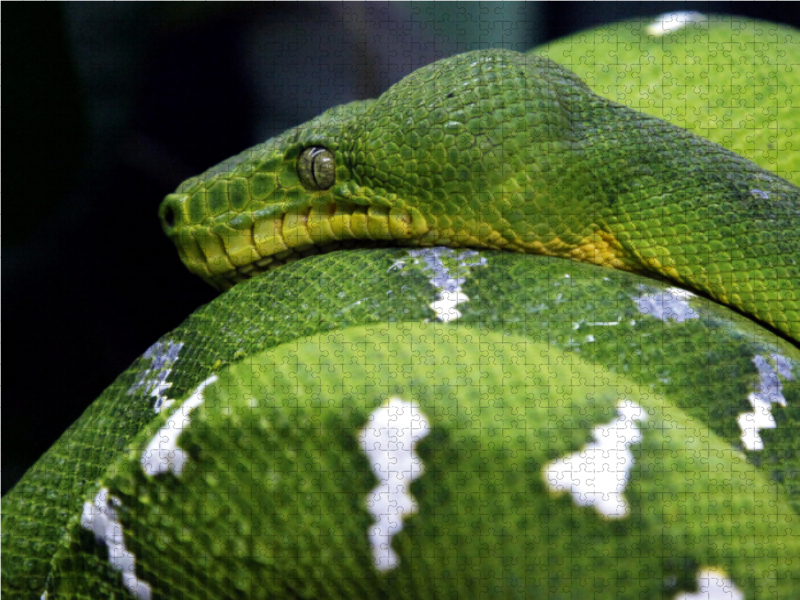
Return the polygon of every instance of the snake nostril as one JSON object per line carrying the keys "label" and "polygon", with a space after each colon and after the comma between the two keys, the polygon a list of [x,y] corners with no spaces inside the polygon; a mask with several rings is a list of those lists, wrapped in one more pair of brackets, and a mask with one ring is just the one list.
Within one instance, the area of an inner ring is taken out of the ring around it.
{"label": "snake nostril", "polygon": [[170,228],[174,227],[176,219],[174,210],[171,206],[167,206],[163,213],[163,221],[166,227]]}
{"label": "snake nostril", "polygon": [[171,234],[172,230],[178,225],[181,218],[182,207],[185,200],[184,196],[173,194],[169,194],[162,203],[159,209],[159,215],[163,228],[167,234]]}

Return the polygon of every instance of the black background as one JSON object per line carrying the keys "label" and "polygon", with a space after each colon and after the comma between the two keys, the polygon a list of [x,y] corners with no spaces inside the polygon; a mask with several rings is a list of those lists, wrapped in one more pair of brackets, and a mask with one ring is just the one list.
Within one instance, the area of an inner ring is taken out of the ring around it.
{"label": "black background", "polygon": [[610,3],[403,3],[381,3],[5,3],[3,7],[4,93],[3,169],[5,177],[2,280],[5,353],[2,452],[2,486],[4,493],[135,357],[217,293],[185,269],[160,227],[156,213],[161,199],[185,179],[246,148],[343,102],[376,96],[407,73],[437,59],[476,48],[501,47],[522,50],[602,23],[678,10],[731,14],[800,26],[799,6],[790,3],[718,2]]}

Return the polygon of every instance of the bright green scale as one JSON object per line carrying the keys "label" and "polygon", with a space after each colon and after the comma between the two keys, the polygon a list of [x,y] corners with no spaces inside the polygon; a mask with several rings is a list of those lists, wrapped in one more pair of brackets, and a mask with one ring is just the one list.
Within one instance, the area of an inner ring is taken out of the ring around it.
{"label": "bright green scale", "polygon": [[[188,268],[228,291],[190,317],[129,367],[3,501],[3,591],[13,597],[83,598],[430,597],[489,598],[691,598],[690,591],[724,585],[748,598],[797,598],[800,587],[800,376],[800,189],[700,137],[595,96],[572,72],[537,58],[500,50],[460,55],[421,69],[372,102],[348,104],[222,164],[165,199],[161,215]],[[677,284],[734,307],[741,314],[671,285]],[[435,245],[475,250],[400,248]],[[780,47],[799,56],[796,41]]]}

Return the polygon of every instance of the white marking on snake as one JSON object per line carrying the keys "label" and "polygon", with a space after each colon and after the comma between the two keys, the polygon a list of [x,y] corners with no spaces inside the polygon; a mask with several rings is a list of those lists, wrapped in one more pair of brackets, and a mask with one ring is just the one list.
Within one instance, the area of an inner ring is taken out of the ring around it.
{"label": "white marking on snake", "polygon": [[[670,287],[662,292],[654,293],[644,293],[634,300],[640,312],[657,318],[665,322],[672,320],[681,323],[693,319],[699,319],[699,314],[689,305],[688,301],[696,296],[692,293],[678,288]],[[646,290],[647,286],[639,285],[639,289]]]}
{"label": "white marking on snake", "polygon": [[184,344],[180,342],[167,342],[157,342],[148,348],[142,357],[151,359],[151,366],[143,372],[137,381],[128,389],[127,394],[132,395],[141,387],[145,387],[145,393],[155,398],[154,410],[157,414],[173,402],[166,398],[166,391],[173,384],[165,381],[178,358],[178,355]]}
{"label": "white marking on snake", "polygon": [[188,427],[190,421],[189,414],[204,402],[203,393],[206,387],[218,380],[217,375],[212,375],[199,385],[190,397],[170,416],[166,424],[160,428],[143,452],[140,461],[143,470],[146,474],[154,476],[171,470],[176,476],[180,476],[187,460],[185,452],[177,446],[178,439],[184,428]]}
{"label": "white marking on snake", "polygon": [[769,354],[770,358],[774,361],[774,366],[765,356],[757,355],[752,359],[758,371],[759,381],[755,392],[748,394],[748,400],[753,408],[753,412],[740,413],[736,419],[741,431],[741,440],[746,449],[752,451],[759,451],[764,449],[764,443],[758,432],[763,429],[772,429],[778,427],[771,412],[773,402],[785,407],[787,402],[782,392],[782,386],[779,376],[789,380],[793,380],[790,363],[786,357],[778,354]]}
{"label": "white marking on snake", "polygon": [[647,27],[647,33],[656,37],[660,37],[679,30],[685,27],[690,23],[707,23],[707,18],[704,14],[694,11],[677,11],[663,14],[655,18],[653,22]]}
{"label": "white marking on snake", "polygon": [[549,488],[555,493],[570,492],[575,502],[581,506],[592,506],[606,518],[621,518],[628,514],[627,502],[622,494],[627,483],[635,459],[628,447],[641,441],[642,435],[634,422],[646,419],[646,412],[637,403],[627,400],[620,400],[617,404],[618,417],[606,424],[593,428],[594,441],[578,452],[552,462],[545,466],[544,477]]}
{"label": "white marking on snake", "polygon": [[459,304],[469,301],[469,297],[461,290],[461,285],[465,282],[470,271],[470,267],[485,266],[488,262],[475,250],[455,250],[443,247],[428,248],[409,250],[408,255],[413,258],[415,264],[423,263],[422,271],[431,276],[430,283],[438,291],[437,298],[430,306],[434,311],[438,320],[444,322],[453,321],[461,317],[462,313],[455,308]]}
{"label": "white marking on snake", "polygon": [[698,572],[697,579],[699,589],[698,593],[682,593],[677,595],[674,600],[745,600],[744,593],[738,589],[732,581],[726,577],[726,573],[720,569],[712,567],[703,569]]}
{"label": "white marking on snake", "polygon": [[618,325],[622,322],[621,320],[609,322],[590,322],[583,320],[573,323],[573,329],[575,330],[579,329],[582,324],[589,326],[614,326]]}
{"label": "white marking on snake", "polygon": [[426,417],[415,403],[405,401],[398,397],[392,397],[369,415],[369,421],[359,434],[358,439],[380,484],[369,493],[367,500],[368,511],[375,517],[375,524],[368,533],[376,569],[383,572],[395,568],[400,560],[391,547],[391,540],[403,527],[402,519],[418,510],[417,504],[409,492],[410,483],[424,472],[423,462],[415,452],[415,444],[429,433],[430,427]]}
{"label": "white marking on snake", "polygon": [[108,550],[108,561],[114,569],[122,573],[123,585],[139,600],[150,600],[152,594],[150,584],[138,579],[135,573],[135,555],[127,549],[125,545],[122,525],[118,519],[116,508],[121,506],[120,500],[110,496],[108,488],[101,488],[95,497],[93,502],[85,502],[81,519],[81,527],[93,532],[97,541],[105,543]]}

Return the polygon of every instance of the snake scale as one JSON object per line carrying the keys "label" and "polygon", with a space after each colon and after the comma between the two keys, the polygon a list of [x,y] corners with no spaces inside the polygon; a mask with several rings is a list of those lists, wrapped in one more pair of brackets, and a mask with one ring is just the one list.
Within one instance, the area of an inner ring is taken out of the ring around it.
{"label": "snake scale", "polygon": [[155,344],[120,376],[3,500],[3,592],[11,597],[54,598],[643,598],[796,598],[800,587],[800,349],[800,189],[771,171],[686,130],[597,95],[573,72],[542,56],[485,49],[452,57],[417,70],[376,99],[339,106],[186,182],[161,203],[161,222],[188,268],[225,292]]}

